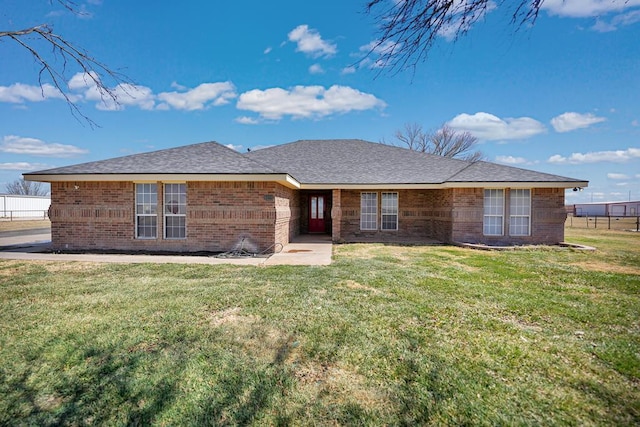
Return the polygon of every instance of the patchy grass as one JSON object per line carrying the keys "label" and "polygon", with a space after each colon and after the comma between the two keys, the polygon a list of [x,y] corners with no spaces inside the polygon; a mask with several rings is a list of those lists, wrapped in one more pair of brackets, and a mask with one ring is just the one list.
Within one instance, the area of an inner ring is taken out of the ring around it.
{"label": "patchy grass", "polygon": [[447,246],[340,245],[335,248],[335,263],[328,267],[277,266],[268,268],[188,265],[135,265],[1,261],[0,271],[0,424],[35,425],[133,424],[170,425],[337,425],[444,425],[637,425],[640,421],[640,234],[568,229],[567,240],[598,247],[595,252],[548,248],[503,252],[486,252]]}

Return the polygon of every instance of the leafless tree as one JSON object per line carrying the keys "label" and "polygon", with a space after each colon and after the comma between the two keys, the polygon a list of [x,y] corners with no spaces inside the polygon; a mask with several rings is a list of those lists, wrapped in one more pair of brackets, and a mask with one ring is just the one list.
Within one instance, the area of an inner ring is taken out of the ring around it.
{"label": "leafless tree", "polygon": [[42,185],[42,183],[38,182],[29,181],[22,179],[18,179],[14,181],[6,184],[5,189],[8,194],[24,195],[39,196],[45,196],[48,192],[47,188]]}
{"label": "leafless tree", "polygon": [[[50,82],[61,93],[68,105],[74,117],[83,119],[92,127],[96,126],[95,122],[81,112],[76,102],[74,95],[69,92],[68,87],[69,73],[83,72],[87,79],[95,86],[103,100],[108,99],[118,104],[116,92],[106,84],[105,80],[115,82],[114,86],[121,83],[130,82],[127,76],[111,68],[94,57],[85,49],[73,43],[60,34],[54,33],[51,25],[44,23],[29,28],[5,30],[0,30],[0,41],[7,40],[16,44],[32,57],[35,62],[40,68],[38,74],[38,81],[43,97],[45,93],[45,83]],[[49,0],[50,3],[58,3],[70,12],[79,15],[84,14],[72,0]]]}
{"label": "leafless tree", "polygon": [[391,145],[398,145],[405,146],[411,150],[474,162],[483,159],[484,156],[482,152],[474,149],[479,140],[469,132],[461,132],[457,131],[445,124],[440,129],[428,133],[423,131],[422,126],[416,123],[406,123],[403,129],[397,130],[394,135],[398,143]]}
{"label": "leafless tree", "polygon": [[518,0],[514,1],[498,0],[400,0],[396,1],[382,0],[368,0],[366,9],[374,18],[378,26],[378,39],[368,54],[379,53],[378,63],[391,70],[398,71],[415,67],[420,62],[425,60],[431,48],[439,36],[445,35],[455,40],[467,33],[471,26],[483,18],[487,12],[497,6],[510,5],[511,24],[515,24],[517,28],[528,23],[535,23],[544,0]]}

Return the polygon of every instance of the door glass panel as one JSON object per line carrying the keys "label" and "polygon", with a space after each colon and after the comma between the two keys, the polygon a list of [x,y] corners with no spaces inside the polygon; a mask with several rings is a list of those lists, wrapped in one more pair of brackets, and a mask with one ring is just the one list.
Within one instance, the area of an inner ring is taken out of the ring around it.
{"label": "door glass panel", "polygon": [[317,219],[317,196],[316,198],[315,196],[311,198],[311,219]]}
{"label": "door glass panel", "polygon": [[317,198],[318,200],[318,207],[317,216],[319,219],[323,219],[324,213],[324,197],[321,196]]}

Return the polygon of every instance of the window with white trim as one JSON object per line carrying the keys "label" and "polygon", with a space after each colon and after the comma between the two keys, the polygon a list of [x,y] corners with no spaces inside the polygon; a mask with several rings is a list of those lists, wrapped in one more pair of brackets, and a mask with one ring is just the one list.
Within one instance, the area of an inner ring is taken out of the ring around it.
{"label": "window with white trim", "polygon": [[381,192],[381,230],[398,230],[398,192]]}
{"label": "window with white trim", "polygon": [[361,195],[360,228],[362,230],[377,230],[377,192],[362,192]]}
{"label": "window with white trim", "polygon": [[164,184],[164,214],[165,232],[164,234],[166,239],[182,239],[186,238],[186,184],[182,183]]}
{"label": "window with white trim", "polygon": [[530,236],[531,198],[531,193],[529,189],[510,189],[509,224],[509,234],[512,236]]}
{"label": "window with white trim", "polygon": [[484,189],[484,205],[483,228],[483,234],[489,236],[503,236],[504,212],[504,190],[500,189]]}
{"label": "window with white trim", "polygon": [[153,183],[142,183],[136,185],[136,238],[141,239],[155,239],[157,236],[157,184]]}

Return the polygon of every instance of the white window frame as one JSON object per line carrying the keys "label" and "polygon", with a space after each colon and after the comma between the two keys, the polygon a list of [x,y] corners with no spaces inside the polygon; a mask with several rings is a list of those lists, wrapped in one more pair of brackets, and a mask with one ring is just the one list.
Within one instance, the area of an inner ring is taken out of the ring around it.
{"label": "white window frame", "polygon": [[[382,231],[397,231],[398,229],[399,196],[398,192],[381,192],[381,215],[380,226]],[[396,217],[392,228],[388,228],[386,227],[389,217]]]}
{"label": "white window frame", "polygon": [[[186,239],[186,196],[187,192],[186,183],[165,183],[163,186],[164,193],[163,191],[164,234],[164,238],[168,240],[175,240]],[[177,227],[172,225],[172,228],[183,229],[179,236],[168,235],[167,230],[170,228],[168,223],[181,218],[183,223]]]}
{"label": "white window frame", "polygon": [[531,236],[531,189],[510,189],[509,210],[509,236]]}
{"label": "white window frame", "polygon": [[[157,194],[157,183],[135,183],[135,239],[157,239]],[[155,219],[153,228],[145,226],[148,230],[153,230],[152,237],[140,232],[140,218],[151,218]]]}
{"label": "white window frame", "polygon": [[[483,235],[488,236],[504,236],[505,194],[504,189],[484,189]],[[499,226],[499,230],[494,229]]]}
{"label": "white window frame", "polygon": [[[378,227],[377,221],[378,215],[378,192],[361,192],[360,219],[360,230],[365,231],[377,231]],[[373,203],[366,203],[373,201]]]}

